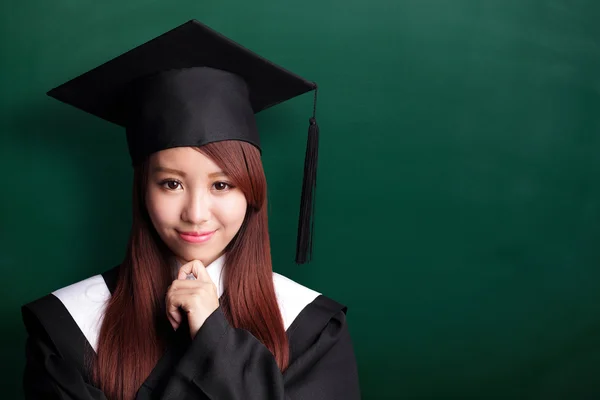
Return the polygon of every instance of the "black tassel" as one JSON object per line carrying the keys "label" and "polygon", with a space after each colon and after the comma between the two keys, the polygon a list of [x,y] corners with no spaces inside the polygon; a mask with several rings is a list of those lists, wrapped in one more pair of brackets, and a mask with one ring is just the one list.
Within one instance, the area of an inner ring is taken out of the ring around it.
{"label": "black tassel", "polygon": [[310,123],[308,131],[307,145],[305,158],[304,171],[298,228],[296,258],[296,264],[303,264],[311,261],[314,230],[314,217],[317,173],[318,150],[319,138],[319,127],[316,120],[317,89],[315,85],[313,116],[309,121]]}

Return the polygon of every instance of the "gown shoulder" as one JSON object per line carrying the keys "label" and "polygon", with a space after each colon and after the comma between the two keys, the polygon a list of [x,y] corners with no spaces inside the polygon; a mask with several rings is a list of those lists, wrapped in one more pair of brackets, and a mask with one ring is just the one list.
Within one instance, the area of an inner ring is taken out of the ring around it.
{"label": "gown shoulder", "polygon": [[[192,342],[185,345],[185,351],[175,357],[163,356],[138,393],[137,400],[172,398],[169,393],[180,393],[179,399],[227,398],[248,400],[269,399],[351,400],[360,398],[355,360],[346,320],[347,306],[275,272],[273,278],[277,299],[285,325],[290,348],[289,366],[283,374],[279,370],[270,352],[253,336],[245,330],[231,327],[220,309],[210,316]],[[105,400],[104,394],[92,384],[90,366],[95,357],[95,348],[105,305],[116,283],[117,269],[113,269],[57,290],[22,307],[23,320],[28,333],[26,352],[27,364],[23,380],[27,399],[82,399]],[[249,379],[239,380],[244,375]]]}

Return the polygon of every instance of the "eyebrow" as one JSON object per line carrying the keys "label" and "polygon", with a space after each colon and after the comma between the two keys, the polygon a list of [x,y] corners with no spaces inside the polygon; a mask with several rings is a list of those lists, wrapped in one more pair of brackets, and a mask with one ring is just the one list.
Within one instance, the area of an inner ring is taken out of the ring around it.
{"label": "eyebrow", "polygon": [[[178,170],[159,166],[158,166],[153,169],[154,174],[155,173],[163,172],[166,173],[170,173],[178,175],[184,178],[188,175],[183,171]],[[219,171],[208,174],[209,178],[213,178],[223,176],[228,176],[222,171]]]}

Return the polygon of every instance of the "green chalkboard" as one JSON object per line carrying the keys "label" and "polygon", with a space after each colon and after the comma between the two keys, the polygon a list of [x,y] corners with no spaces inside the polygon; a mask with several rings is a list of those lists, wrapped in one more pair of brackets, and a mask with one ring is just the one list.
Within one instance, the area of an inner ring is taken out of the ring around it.
{"label": "green chalkboard", "polygon": [[33,0],[0,4],[0,168],[3,178],[0,214],[0,262],[4,281],[1,304],[3,341],[2,398],[20,399],[25,337],[19,306],[60,287],[105,270],[119,262],[124,254],[130,221],[131,173],[124,134],[120,128],[44,96],[47,90],[193,17],[278,63],[320,84],[318,116],[321,134],[314,263],[298,268],[294,263],[296,224],[308,118],[311,114],[312,96],[302,96],[259,115],[270,196],[270,226],[275,270],[347,305],[364,399],[588,399],[600,396],[600,23],[600,2],[593,0],[340,0],[104,1],[88,2]]}

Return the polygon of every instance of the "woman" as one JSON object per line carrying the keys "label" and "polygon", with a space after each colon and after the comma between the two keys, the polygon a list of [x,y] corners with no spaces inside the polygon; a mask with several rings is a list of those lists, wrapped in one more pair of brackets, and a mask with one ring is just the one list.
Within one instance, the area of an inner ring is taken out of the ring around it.
{"label": "woman", "polygon": [[[28,338],[24,387],[27,399],[360,399],[355,360],[345,317],[346,307],[272,271],[267,221],[266,188],[254,113],[317,87],[284,70],[195,21],[190,21],[48,92],[51,96],[126,128],[128,146],[134,168],[133,199],[133,224],[124,262],[111,270],[61,289],[22,307]],[[309,133],[297,258],[301,262],[310,257],[312,192],[315,182],[317,127],[313,116]]]}

